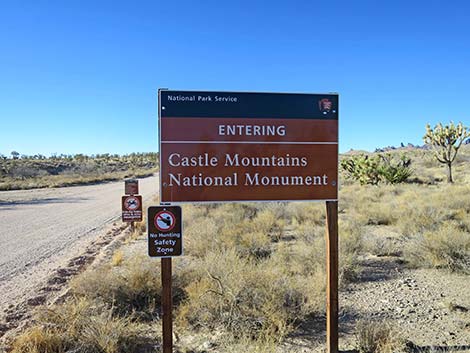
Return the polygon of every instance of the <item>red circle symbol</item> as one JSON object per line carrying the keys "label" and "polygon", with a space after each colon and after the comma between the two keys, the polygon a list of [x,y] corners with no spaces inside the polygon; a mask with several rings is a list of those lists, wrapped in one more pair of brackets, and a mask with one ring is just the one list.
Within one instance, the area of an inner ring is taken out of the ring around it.
{"label": "red circle symbol", "polygon": [[176,219],[173,213],[169,211],[164,210],[159,212],[155,215],[154,222],[154,224],[158,230],[165,232],[171,231],[174,227],[176,222]]}
{"label": "red circle symbol", "polygon": [[139,199],[138,198],[133,196],[130,196],[125,199],[124,204],[125,208],[130,211],[134,211],[139,209],[140,203]]}

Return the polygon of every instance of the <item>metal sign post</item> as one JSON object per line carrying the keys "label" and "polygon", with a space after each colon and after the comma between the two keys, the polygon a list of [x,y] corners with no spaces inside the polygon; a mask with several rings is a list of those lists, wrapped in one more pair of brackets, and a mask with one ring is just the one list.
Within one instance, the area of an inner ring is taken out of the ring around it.
{"label": "metal sign post", "polygon": [[327,314],[326,318],[327,330],[327,349],[329,353],[338,353],[338,312],[339,308],[338,301],[338,201],[326,201],[326,245],[327,293]]}
{"label": "metal sign post", "polygon": [[172,353],[173,348],[172,319],[172,258],[161,258],[161,269],[162,291],[162,325],[163,347],[163,353]]}

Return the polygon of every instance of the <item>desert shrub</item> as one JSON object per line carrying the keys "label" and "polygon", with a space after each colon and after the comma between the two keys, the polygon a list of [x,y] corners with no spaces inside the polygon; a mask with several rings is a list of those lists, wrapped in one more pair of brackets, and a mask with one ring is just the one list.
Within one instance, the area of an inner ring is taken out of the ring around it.
{"label": "desert shrub", "polygon": [[[208,334],[212,339],[209,344],[187,347],[181,351],[182,353],[199,352],[205,352],[230,353],[240,352],[247,353],[279,353],[279,339],[274,336],[253,338],[253,335],[231,336],[226,334],[221,337],[221,340],[214,340],[214,331],[210,332],[204,331],[204,334]],[[210,348],[206,349],[208,345]]]}
{"label": "desert shrub", "polygon": [[460,229],[468,233],[470,233],[470,211],[463,209],[461,209],[456,212],[454,216],[454,221],[455,219],[456,223]]}
{"label": "desert shrub", "polygon": [[117,250],[113,255],[111,260],[111,264],[114,266],[119,266],[122,264],[124,255],[123,256],[123,252],[121,250]]}
{"label": "desert shrub", "polygon": [[71,287],[74,295],[78,297],[94,300],[99,299],[108,305],[113,307],[116,313],[124,315],[134,312],[138,316],[142,318],[149,319],[153,318],[157,316],[159,307],[161,300],[161,285],[159,268],[149,259],[136,257],[122,263],[118,268],[107,267],[103,267],[98,271],[86,271],[71,282]]}
{"label": "desert shrub", "polygon": [[197,267],[201,269],[198,274],[185,289],[187,294],[187,300],[178,308],[177,319],[178,324],[184,327],[189,325],[194,328],[222,329],[238,337],[275,337],[280,340],[291,331],[294,320],[302,317],[303,304],[306,300],[303,294],[288,275],[280,268],[254,262],[248,258],[240,256],[235,249],[227,249],[220,252],[207,254]]}
{"label": "desert shrub", "polygon": [[296,320],[300,322],[307,316],[316,313],[323,312],[325,305],[326,276],[325,263],[326,265],[324,236],[307,239],[300,239],[293,244],[280,244],[276,250],[264,265],[270,268],[275,268],[290,279],[292,288],[297,292],[302,294],[303,300],[301,306],[299,307],[300,313]]}
{"label": "desert shrub", "polygon": [[319,270],[325,270],[325,241],[324,236],[315,236],[314,238],[300,239],[296,242],[292,244],[280,244],[269,260],[268,265],[272,267],[280,268],[284,272],[290,276],[313,275]]}
{"label": "desert shrub", "polygon": [[260,204],[256,204],[249,206],[242,204],[224,204],[222,205],[213,207],[205,216],[198,216],[188,223],[185,229],[185,237],[187,240],[187,253],[196,256],[201,257],[210,251],[219,251],[224,249],[235,248],[240,255],[245,256],[250,256],[256,259],[264,258],[271,253],[271,245],[273,241],[278,241],[282,236],[284,232],[285,220],[276,216],[276,208],[264,207]]}
{"label": "desert shrub", "polygon": [[325,234],[325,224],[319,225],[311,221],[307,221],[301,224],[293,226],[293,233],[294,237],[300,240],[300,241],[311,242],[318,237],[322,238]]}
{"label": "desert shrub", "polygon": [[260,205],[255,203],[227,203],[218,205],[216,204],[211,207],[210,212],[207,213],[207,216],[211,217],[217,221],[218,225],[229,224],[239,224],[254,218],[260,209]]}
{"label": "desert shrub", "polygon": [[404,253],[404,257],[411,266],[418,267],[423,267],[442,268],[457,272],[470,273],[470,233],[463,231],[451,223],[448,222],[443,224],[434,231],[427,231],[422,234],[418,235],[409,242],[405,248]]}
{"label": "desert shrub", "polygon": [[395,159],[391,154],[380,155],[381,161],[379,168],[379,173],[381,177],[381,180],[387,183],[392,184],[402,183],[406,181],[413,173],[410,167],[411,161],[412,160],[403,155]]}
{"label": "desert shrub", "polygon": [[61,353],[66,352],[89,353],[121,353],[133,351],[137,351],[145,340],[143,333],[139,325],[133,322],[132,316],[122,317],[115,315],[113,308],[99,302],[82,299],[77,300],[73,299],[64,304],[55,306],[51,308],[43,308],[37,320],[37,324],[28,329],[16,338],[12,345],[12,353]]}
{"label": "desert shrub", "polygon": [[403,192],[404,185],[384,185],[379,188],[374,186],[366,185],[364,186],[352,185],[343,189],[339,205],[343,209],[343,213],[346,213],[346,217],[354,220],[363,225],[391,225],[395,223],[397,219],[397,208],[398,200]]}
{"label": "desert shrub", "polygon": [[46,352],[51,353],[60,353],[65,352],[68,347],[67,337],[53,329],[41,326],[33,326],[17,337],[12,344],[12,353],[42,353]]}
{"label": "desert shrub", "polygon": [[209,251],[214,251],[222,246],[218,237],[219,232],[219,228],[213,218],[205,217],[200,217],[198,218],[193,218],[191,223],[188,220],[188,224],[184,229],[185,244],[184,245],[186,254],[198,257],[202,257]]}
{"label": "desert shrub", "polygon": [[349,282],[353,281],[357,278],[361,271],[360,259],[359,256],[363,253],[364,249],[362,228],[356,221],[341,221],[339,224],[339,274],[340,285],[344,286]]}
{"label": "desert shrub", "polygon": [[307,222],[314,224],[324,224],[326,214],[325,210],[325,206],[323,203],[301,202],[293,202],[287,204],[285,212],[287,220],[289,220],[294,226],[301,225]]}
{"label": "desert shrub", "polygon": [[430,202],[448,209],[452,211],[458,210],[458,211],[462,210],[470,212],[470,199],[468,196],[470,192],[470,185],[444,185],[439,188],[439,192],[436,192],[433,198]]}
{"label": "desert shrub", "polygon": [[262,205],[261,209],[253,219],[252,222],[249,226],[253,231],[268,235],[275,241],[279,241],[284,234],[285,229],[287,222],[287,215],[285,209],[286,203],[277,202],[275,203],[270,203]]}
{"label": "desert shrub", "polygon": [[[470,209],[470,201],[466,195],[470,189],[467,187],[454,187],[455,185],[446,186],[437,189],[434,187],[410,188],[396,203],[396,207],[393,207],[397,220],[396,224],[400,232],[407,236],[412,236],[421,234],[426,231],[431,231],[435,230],[444,222],[451,220],[456,219]],[[465,226],[465,218],[461,223]]]}
{"label": "desert shrub", "polygon": [[[280,246],[272,256],[273,267],[287,268],[290,276],[312,276],[319,279],[319,273],[325,273],[326,252],[325,237],[325,227],[307,227],[308,233],[301,233],[302,227],[300,227],[296,230],[298,237],[297,241],[293,244]],[[356,220],[341,220],[339,224],[339,278],[342,286],[356,279],[361,271],[360,258],[364,251],[363,232],[362,226]],[[321,292],[315,291],[320,294],[323,290],[325,276],[323,275],[321,288]],[[316,285],[319,286],[319,281],[316,281]]]}
{"label": "desert shrub", "polygon": [[362,185],[367,184],[377,185],[380,181],[379,167],[380,163],[380,157],[376,155],[369,156],[364,154],[353,156],[341,160],[340,165],[343,171],[345,171],[347,177],[354,180],[359,181]]}
{"label": "desert shrub", "polygon": [[396,210],[393,203],[379,202],[371,202],[367,203],[358,204],[355,212],[357,221],[358,221],[365,225],[390,225],[395,223],[397,219]]}
{"label": "desert shrub", "polygon": [[199,219],[199,218],[203,218],[207,216],[207,209],[208,208],[203,205],[186,204],[182,206],[182,212],[184,216],[183,219],[183,227],[185,231],[185,235],[186,233],[186,228],[193,222]]}
{"label": "desert shrub", "polygon": [[271,233],[271,231],[275,228],[277,220],[278,219],[272,209],[266,209],[259,211],[250,223],[249,228],[253,230],[253,232],[259,232],[267,235]]}
{"label": "desert shrub", "polygon": [[401,256],[402,252],[402,245],[398,239],[394,237],[388,236],[378,236],[374,235],[376,236],[365,237],[365,250],[370,253],[377,256]]}
{"label": "desert shrub", "polygon": [[342,159],[340,163],[342,170],[346,173],[346,177],[358,181],[363,185],[368,184],[376,185],[382,182],[393,184],[401,183],[407,180],[413,173],[410,167],[411,160],[404,155],[396,157],[390,154],[381,155],[383,154],[369,155],[361,154]]}
{"label": "desert shrub", "polygon": [[402,234],[409,236],[419,235],[426,231],[436,229],[446,218],[446,210],[440,207],[437,207],[433,205],[423,205],[420,207],[407,207],[402,217],[399,218],[397,225]]}
{"label": "desert shrub", "polygon": [[240,255],[245,256],[249,256],[255,259],[262,259],[269,256],[272,251],[271,243],[271,239],[266,233],[260,232],[249,232],[243,233],[239,236],[237,241],[236,246]]}
{"label": "desert shrub", "polygon": [[357,350],[361,353],[393,353],[401,349],[403,345],[399,337],[399,334],[388,323],[380,322],[360,321],[356,326],[356,332]]}
{"label": "desert shrub", "polygon": [[225,226],[220,230],[219,237],[219,243],[220,249],[226,250],[227,249],[235,249],[240,256],[251,257],[257,259],[261,259],[267,256],[271,253],[271,239],[268,234],[260,232],[253,232],[249,226],[249,224],[244,224],[237,226]]}

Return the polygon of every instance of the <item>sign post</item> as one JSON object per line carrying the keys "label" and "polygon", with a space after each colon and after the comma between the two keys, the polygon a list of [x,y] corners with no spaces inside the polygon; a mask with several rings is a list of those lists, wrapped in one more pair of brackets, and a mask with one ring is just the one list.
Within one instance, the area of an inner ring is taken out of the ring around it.
{"label": "sign post", "polygon": [[327,275],[327,348],[330,353],[338,353],[338,128],[339,98],[337,94],[301,94],[159,90],[160,178],[160,194],[162,203],[167,204],[190,202],[300,201],[325,201],[327,213],[326,231]]}
{"label": "sign post", "polygon": [[339,327],[338,322],[338,313],[339,309],[338,300],[338,201],[326,201],[326,245],[327,293],[327,311],[326,315],[327,333],[327,351],[330,353],[338,353],[338,331]]}
{"label": "sign post", "polygon": [[172,338],[172,256],[181,256],[183,252],[182,245],[182,216],[181,207],[177,206],[157,206],[148,208],[148,253],[150,257],[161,257],[162,301],[162,319],[163,353],[171,353],[173,345]]}
{"label": "sign post", "polygon": [[161,258],[161,269],[162,291],[162,329],[163,353],[172,353],[173,348],[172,317],[172,261],[171,257],[169,258]]}

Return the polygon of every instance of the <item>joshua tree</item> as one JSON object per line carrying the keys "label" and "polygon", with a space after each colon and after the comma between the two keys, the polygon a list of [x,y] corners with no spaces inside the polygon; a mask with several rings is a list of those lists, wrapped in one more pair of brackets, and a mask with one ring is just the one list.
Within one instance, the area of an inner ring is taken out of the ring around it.
{"label": "joshua tree", "polygon": [[436,125],[433,130],[428,123],[426,127],[426,132],[423,138],[425,143],[432,146],[436,157],[439,162],[447,165],[447,180],[449,183],[453,183],[452,170],[452,164],[455,159],[459,149],[466,138],[470,137],[470,130],[460,122],[456,126],[452,121],[450,124],[444,126],[440,123]]}

